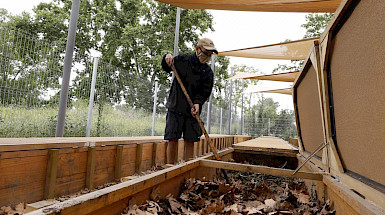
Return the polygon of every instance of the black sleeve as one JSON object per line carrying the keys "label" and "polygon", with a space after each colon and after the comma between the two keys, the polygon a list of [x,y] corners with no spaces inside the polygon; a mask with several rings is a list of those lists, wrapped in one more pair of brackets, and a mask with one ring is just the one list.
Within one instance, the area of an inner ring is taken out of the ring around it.
{"label": "black sleeve", "polygon": [[162,59],[161,66],[162,64],[162,69],[167,72],[170,73],[172,71],[171,66],[170,68],[166,62],[165,58],[167,54],[165,54]]}
{"label": "black sleeve", "polygon": [[210,67],[208,67],[208,73],[205,79],[206,79],[201,85],[200,89],[201,89],[199,93],[197,93],[197,94],[194,101],[192,102],[195,104],[203,105],[203,103],[207,101],[207,100],[211,94],[214,80],[213,73]]}

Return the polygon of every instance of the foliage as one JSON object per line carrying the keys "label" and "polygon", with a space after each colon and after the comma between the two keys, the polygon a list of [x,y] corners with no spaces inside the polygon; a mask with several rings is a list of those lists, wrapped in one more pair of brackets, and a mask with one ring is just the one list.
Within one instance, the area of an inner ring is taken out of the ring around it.
{"label": "foliage", "polygon": [[245,114],[245,127],[247,128],[246,133],[254,137],[264,136],[269,135],[277,136],[287,140],[290,137],[296,136],[296,133],[294,121],[294,112],[291,110],[281,110],[278,112],[279,103],[274,102],[272,98],[265,98],[261,96],[258,101],[256,105],[252,106],[251,109],[247,110]]}
{"label": "foliage", "polygon": [[[51,137],[55,136],[55,130],[57,121],[56,117],[58,108],[57,106],[41,108],[36,108],[32,109],[20,107],[8,107],[0,106],[0,137]],[[125,106],[118,106],[114,107],[104,104],[103,113],[99,115],[96,110],[99,110],[98,106],[95,107],[92,118],[91,136],[147,136],[151,135],[152,121],[152,114],[142,110],[135,109]],[[88,107],[88,102],[84,101],[78,101],[73,103],[73,108],[67,111],[65,130],[65,136],[85,136]],[[165,115],[160,115],[156,117],[155,135],[162,135],[164,130],[165,120]],[[101,121],[96,120],[101,115]],[[96,123],[100,123],[99,127]]]}
{"label": "foliage", "polygon": [[323,14],[311,13],[307,15],[306,16],[306,23],[301,25],[301,27],[303,27],[307,30],[305,36],[304,34],[304,39],[307,38],[320,37],[323,32],[327,26],[332,17],[333,17],[334,13],[325,13]]}
{"label": "foliage", "polygon": [[[230,85],[231,81],[226,79],[230,77],[227,73],[226,75],[224,75],[222,80],[218,79],[216,80],[216,84],[220,85],[222,87],[218,87],[219,90],[215,92],[214,97],[214,101],[213,103],[221,107],[226,108],[229,106],[230,92]],[[250,85],[254,85],[258,83],[258,80],[241,80],[235,79],[237,80],[232,80],[232,102],[234,102],[236,107],[240,107],[241,103],[240,103],[243,92],[243,89],[245,89]],[[253,73],[257,74],[261,72],[257,69],[251,66],[241,65],[235,65],[233,66],[234,76],[236,72],[242,72]],[[245,103],[248,104],[250,101],[247,100],[247,98],[244,98]]]}
{"label": "foliage", "polygon": [[[165,53],[172,53],[174,41],[174,34],[176,11],[176,7],[150,0],[85,0],[80,2],[80,9],[78,21],[75,48],[74,63],[92,64],[91,52],[101,52],[100,62],[111,68],[119,68],[120,74],[111,76],[110,72],[100,73],[100,80],[110,79],[114,84],[96,96],[97,99],[112,102],[119,102],[123,100],[137,108],[151,109],[152,94],[143,98],[137,97],[138,91],[132,87],[143,87],[142,91],[152,87],[156,78],[163,85],[170,84],[169,74],[161,70],[160,61]],[[55,42],[60,50],[64,51],[71,8],[71,0],[54,0],[49,3],[41,3],[35,7],[32,14],[24,13],[20,15],[10,15],[4,10],[0,11],[0,19],[5,26],[19,29],[34,37],[50,42]],[[191,52],[201,35],[209,30],[213,31],[212,22],[212,15],[204,10],[183,10],[181,14],[179,48],[181,53]],[[90,78],[86,72],[78,71],[72,95],[83,90],[83,86],[88,83]],[[218,61],[218,73],[219,80],[225,78],[228,61],[225,57],[220,57]],[[163,88],[159,94],[159,103],[163,102],[167,94]],[[130,77],[138,76],[143,85],[138,85]],[[86,98],[87,92],[79,94],[81,98]],[[55,75],[56,81],[60,77],[60,73]],[[216,85],[217,91],[222,85]],[[115,101],[108,101],[113,97]],[[61,55],[60,63],[63,60]]]}

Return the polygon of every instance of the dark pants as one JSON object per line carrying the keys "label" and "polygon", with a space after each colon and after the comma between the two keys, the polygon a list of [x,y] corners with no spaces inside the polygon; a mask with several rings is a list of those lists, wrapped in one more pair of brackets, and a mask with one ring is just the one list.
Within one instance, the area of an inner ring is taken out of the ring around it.
{"label": "dark pants", "polygon": [[200,140],[200,136],[202,135],[202,131],[196,119],[191,115],[186,115],[181,113],[177,113],[170,111],[167,112],[166,121],[166,125],[164,139],[167,140],[176,139],[180,139],[182,136],[182,132],[183,134],[183,139],[187,141],[189,141],[196,142]]}

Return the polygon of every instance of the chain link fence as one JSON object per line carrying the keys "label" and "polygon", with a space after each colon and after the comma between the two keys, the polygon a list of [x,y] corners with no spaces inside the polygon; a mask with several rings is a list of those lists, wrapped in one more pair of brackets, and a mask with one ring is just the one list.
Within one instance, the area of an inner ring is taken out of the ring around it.
{"label": "chain link fence", "polygon": [[[97,63],[92,58],[75,55],[77,60],[72,69],[65,124],[65,136],[86,136],[87,124],[88,119],[91,119],[89,129],[90,136],[137,136],[164,135],[166,110],[164,106],[165,100],[168,95],[169,86],[161,85],[155,90],[155,77],[143,78],[132,72],[113,66],[108,62],[101,61]],[[63,69],[64,49],[55,44],[33,37],[18,30],[0,27],[0,137],[51,137],[55,136],[60,95],[61,79]],[[257,119],[245,118],[242,123],[241,109],[234,103],[230,114],[229,109],[212,105],[210,109],[210,121],[208,121],[208,101],[203,107],[201,117],[208,131],[213,134],[242,134],[256,137],[264,135],[278,136],[285,139],[296,136],[295,120]],[[97,72],[94,90],[93,104],[89,105],[94,66]],[[158,98],[155,104],[156,110],[153,114],[154,98]]]}

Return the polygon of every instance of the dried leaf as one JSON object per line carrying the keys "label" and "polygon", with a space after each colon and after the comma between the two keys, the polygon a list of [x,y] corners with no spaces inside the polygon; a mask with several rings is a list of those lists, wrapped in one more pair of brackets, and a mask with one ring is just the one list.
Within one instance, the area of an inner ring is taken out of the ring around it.
{"label": "dried leaf", "polygon": [[15,210],[17,213],[24,213],[25,211],[25,207],[24,203],[20,203],[16,205]]}
{"label": "dried leaf", "polygon": [[245,202],[245,206],[248,207],[256,208],[260,206],[261,205],[263,205],[263,203],[257,200],[253,201],[249,201]]}
{"label": "dried leaf", "polygon": [[9,206],[3,206],[2,208],[1,206],[0,212],[7,214],[13,211],[11,207]]}
{"label": "dried leaf", "polygon": [[266,199],[264,202],[264,203],[267,207],[274,208],[275,208],[276,204],[276,201],[272,199]]}
{"label": "dried leaf", "polygon": [[309,204],[309,195],[308,195],[301,193],[299,194],[298,195],[298,200],[297,198],[298,202],[299,202],[303,204]]}

